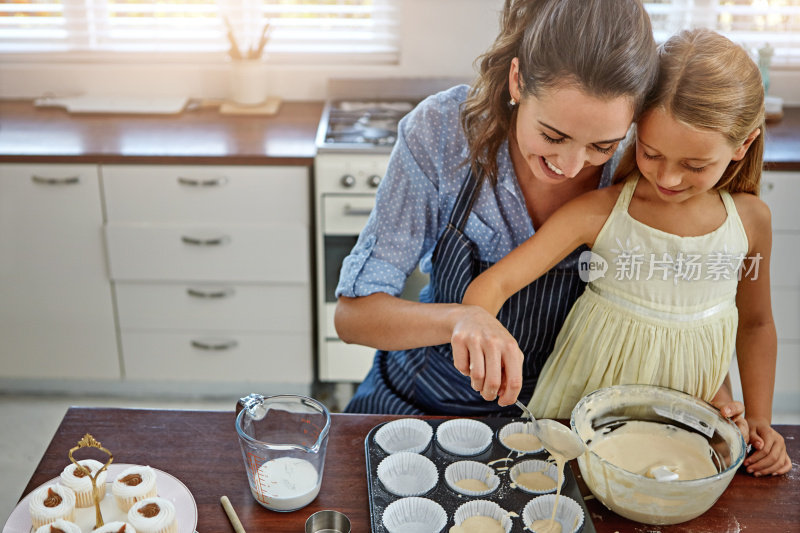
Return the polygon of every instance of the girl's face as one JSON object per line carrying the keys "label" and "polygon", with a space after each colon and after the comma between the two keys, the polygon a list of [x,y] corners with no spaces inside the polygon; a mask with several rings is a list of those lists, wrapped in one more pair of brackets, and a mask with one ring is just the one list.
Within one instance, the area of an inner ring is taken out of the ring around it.
{"label": "girl's face", "polygon": [[661,108],[657,108],[644,113],[637,126],[636,156],[637,166],[660,199],[671,202],[682,202],[694,196],[708,192],[715,186],[731,161],[737,161],[743,158],[752,142],[759,134],[759,130],[754,131],[741,147],[733,147],[725,137],[717,131],[695,129],[674,119],[671,115]]}
{"label": "girl's face", "polygon": [[552,184],[563,183],[571,179],[592,173],[612,156],[620,141],[624,139],[633,117],[632,99],[625,97],[602,99],[594,97],[571,85],[542,91],[536,96],[527,96],[520,100],[521,94],[519,83],[518,61],[515,57],[512,63],[509,80],[511,95],[518,103],[515,134],[517,145],[536,180]]}

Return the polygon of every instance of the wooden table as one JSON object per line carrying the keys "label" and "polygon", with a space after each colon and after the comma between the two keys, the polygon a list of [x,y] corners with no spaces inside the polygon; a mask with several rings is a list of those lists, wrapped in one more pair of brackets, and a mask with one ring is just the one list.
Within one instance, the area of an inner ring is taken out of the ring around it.
{"label": "wooden table", "polygon": [[[114,454],[115,462],[145,464],[170,473],[184,482],[196,499],[199,517],[197,528],[199,533],[220,533],[233,531],[219,502],[220,495],[228,495],[247,532],[287,533],[304,531],[305,519],[317,510],[334,509],[344,512],[351,520],[353,533],[367,533],[370,527],[364,443],[368,431],[381,422],[398,418],[391,416],[333,414],[322,488],[317,498],[309,506],[292,513],[271,512],[257,504],[250,494],[234,424],[234,412],[150,410],[92,408],[70,408],[64,418],[25,490],[23,496],[42,484],[56,477],[68,463],[67,453],[86,432],[90,433]],[[671,526],[645,526],[624,519],[610,512],[593,498],[586,502],[598,533],[654,532],[687,533],[709,532],[796,533],[800,527],[800,478],[796,465],[792,472],[782,477],[756,478],[739,473],[715,506],[703,515],[687,523]],[[776,426],[786,439],[790,456],[796,461],[800,454],[800,426]]]}

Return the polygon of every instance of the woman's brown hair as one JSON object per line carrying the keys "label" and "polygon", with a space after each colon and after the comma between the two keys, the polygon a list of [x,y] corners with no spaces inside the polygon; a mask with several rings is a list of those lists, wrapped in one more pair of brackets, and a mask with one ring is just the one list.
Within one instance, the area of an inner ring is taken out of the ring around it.
{"label": "woman's brown hair", "polygon": [[497,152],[508,136],[513,110],[508,104],[510,98],[508,82],[512,58],[519,58],[520,79],[523,98],[551,88],[572,85],[595,97],[611,99],[622,96],[630,97],[634,105],[634,117],[638,117],[646,95],[655,80],[658,67],[650,20],[639,0],[506,0],[502,16],[500,33],[489,50],[478,59],[479,74],[463,107],[461,121],[470,149],[470,162],[474,170],[480,171],[494,184],[498,178]]}
{"label": "woman's brown hair", "polygon": [[[763,161],[764,141],[764,90],[759,68],[744,49],[718,33],[708,29],[685,30],[673,36],[659,47],[660,64],[658,82],[644,104],[646,109],[661,108],[676,120],[693,128],[721,133],[734,148],[743,145],[751,133],[760,128],[761,134],[756,137],[741,160],[731,161],[714,188],[732,192],[744,192],[758,195]],[[635,170],[635,145],[631,144],[618,168],[617,176],[623,178]]]}

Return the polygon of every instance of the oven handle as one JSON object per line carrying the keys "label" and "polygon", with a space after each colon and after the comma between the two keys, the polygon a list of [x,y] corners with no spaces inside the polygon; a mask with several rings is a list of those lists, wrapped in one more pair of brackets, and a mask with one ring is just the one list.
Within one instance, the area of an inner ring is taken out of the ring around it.
{"label": "oven handle", "polygon": [[372,208],[364,208],[354,207],[349,204],[345,204],[343,210],[345,216],[368,216],[371,214]]}

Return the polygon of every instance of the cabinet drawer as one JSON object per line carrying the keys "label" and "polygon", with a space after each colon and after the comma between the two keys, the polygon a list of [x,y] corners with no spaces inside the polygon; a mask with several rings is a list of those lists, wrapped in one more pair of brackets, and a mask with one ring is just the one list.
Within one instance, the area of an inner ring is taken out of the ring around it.
{"label": "cabinet drawer", "polygon": [[192,222],[215,223],[272,223],[309,225],[309,170],[304,167],[285,167],[263,166],[254,167],[194,166],[117,166],[101,166],[108,222],[124,222],[171,223]]}
{"label": "cabinet drawer", "polygon": [[372,366],[376,352],[375,348],[360,345],[346,344],[339,340],[328,340],[324,342],[324,356],[320,358],[319,375],[320,381],[362,382]]}
{"label": "cabinet drawer", "polygon": [[309,249],[309,232],[307,227],[295,226],[259,226],[191,227],[174,225],[153,227],[145,224],[133,225],[110,224],[105,227],[111,277],[115,280],[213,281],[285,282],[308,283],[310,278]]}
{"label": "cabinet drawer", "polygon": [[779,290],[773,290],[771,295],[772,299],[773,316],[777,332],[777,336],[779,340],[791,340],[800,342],[800,288],[783,288]]}
{"label": "cabinet drawer", "polygon": [[[774,392],[775,398],[778,402],[782,398],[794,398],[796,402],[800,395],[798,388],[798,383],[800,383],[800,343],[796,342],[778,342],[778,349]],[[796,403],[793,405],[779,405],[777,401],[773,406],[773,410],[778,411],[791,411],[797,413],[800,408],[800,404]]]}
{"label": "cabinet drawer", "polygon": [[116,284],[116,294],[120,325],[125,329],[234,331],[303,333],[309,335],[311,331],[310,288],[305,285],[244,285],[222,284],[154,284],[121,282]]}
{"label": "cabinet drawer", "polygon": [[[173,333],[123,330],[121,335],[126,378],[135,380],[162,381],[267,382],[278,382],[290,384],[310,384],[312,380],[312,360],[309,334],[247,334],[243,333],[210,335],[203,332],[179,332]],[[218,346],[220,349],[203,349],[198,346]]]}
{"label": "cabinet drawer", "polygon": [[775,287],[791,287],[800,288],[800,233],[775,232],[773,234],[770,271],[770,281],[773,288],[773,295],[775,292]]}
{"label": "cabinet drawer", "polygon": [[800,197],[800,172],[792,171],[767,171],[762,174],[761,198],[768,204],[772,212],[772,224],[773,230],[800,230],[800,219],[797,215],[797,202]]}

